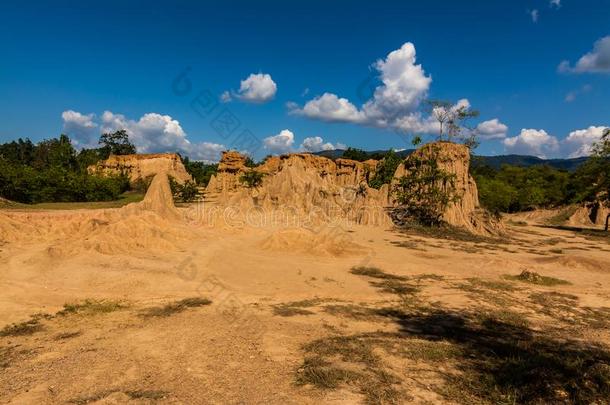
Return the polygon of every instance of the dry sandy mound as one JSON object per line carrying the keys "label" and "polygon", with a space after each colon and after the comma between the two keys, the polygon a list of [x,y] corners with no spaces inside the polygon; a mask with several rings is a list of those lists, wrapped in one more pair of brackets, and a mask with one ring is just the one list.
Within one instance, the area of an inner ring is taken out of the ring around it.
{"label": "dry sandy mound", "polygon": [[324,227],[318,230],[311,230],[300,228],[287,229],[276,231],[266,238],[260,243],[260,247],[265,250],[272,251],[290,252],[310,254],[316,256],[346,256],[360,253],[363,251],[363,247],[355,243],[349,233],[338,227]]}
{"label": "dry sandy mound", "polygon": [[179,249],[181,244],[189,240],[190,233],[197,231],[187,228],[180,220],[180,214],[174,206],[167,175],[163,172],[154,178],[143,201],[126,206],[119,209],[66,211],[20,212],[10,212],[0,213],[0,239],[7,242],[40,243],[48,245],[47,252],[51,257],[65,257],[94,251],[103,254],[130,253],[153,250],[166,251]]}
{"label": "dry sandy mound", "polygon": [[601,226],[605,226],[606,219],[610,212],[610,208],[604,205],[597,203],[592,203],[579,206],[569,218],[566,225],[575,226],[583,226],[588,227]]}

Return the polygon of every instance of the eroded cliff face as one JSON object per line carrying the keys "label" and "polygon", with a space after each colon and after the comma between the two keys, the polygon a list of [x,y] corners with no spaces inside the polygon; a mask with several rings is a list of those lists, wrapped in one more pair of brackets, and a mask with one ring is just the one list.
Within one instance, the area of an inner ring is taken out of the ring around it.
{"label": "eroded cliff face", "polygon": [[107,159],[89,167],[88,169],[91,173],[95,172],[104,175],[116,175],[122,173],[127,173],[132,184],[142,179],[151,178],[156,174],[163,173],[173,177],[177,181],[181,183],[192,180],[192,178],[183,165],[179,155],[172,153],[166,153],[164,154],[143,154],[121,155],[112,155]]}
{"label": "eroded cliff face", "polygon": [[[362,162],[346,159],[331,160],[325,157],[301,153],[271,157],[260,166],[249,168],[245,166],[245,157],[236,152],[224,152],[220,162],[218,172],[211,180],[206,190],[207,197],[224,207],[232,207],[239,213],[258,211],[263,212],[285,211],[291,217],[304,218],[313,223],[345,220],[366,225],[389,226],[392,222],[387,211],[397,205],[392,197],[391,185],[385,185],[378,190],[368,187],[368,181],[374,174],[378,162],[374,160]],[[440,168],[455,175],[454,185],[459,201],[450,205],[444,215],[444,221],[477,233],[497,233],[499,225],[487,217],[479,208],[478,194],[476,184],[469,172],[470,153],[464,145],[440,142],[426,145],[415,152],[416,156],[423,156],[430,153],[433,147],[437,150]],[[264,174],[261,186],[250,189],[240,182],[240,177],[251,169]],[[405,166],[401,164],[395,174],[395,178],[404,175]]]}

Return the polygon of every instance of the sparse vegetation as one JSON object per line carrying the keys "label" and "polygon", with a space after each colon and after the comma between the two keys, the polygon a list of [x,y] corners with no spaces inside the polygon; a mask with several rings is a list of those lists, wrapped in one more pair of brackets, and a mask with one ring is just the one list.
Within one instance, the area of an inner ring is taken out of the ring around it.
{"label": "sparse vegetation", "polygon": [[505,275],[504,278],[508,280],[519,281],[539,285],[546,286],[567,285],[572,284],[565,280],[560,279],[547,276],[543,276],[537,273],[532,271],[524,270],[518,275]]}
{"label": "sparse vegetation", "polygon": [[18,323],[14,323],[6,326],[0,331],[0,336],[20,336],[29,335],[43,330],[43,327],[39,320],[35,318],[30,319],[30,320]]}
{"label": "sparse vegetation", "polygon": [[370,177],[369,186],[373,188],[378,189],[385,184],[390,184],[393,178],[397,168],[403,159],[395,152],[393,150],[389,150],[383,157],[378,164],[375,170],[374,175]]}
{"label": "sparse vegetation", "polygon": [[84,301],[73,303],[66,303],[61,311],[58,312],[57,315],[64,316],[72,314],[78,314],[91,315],[108,313],[120,310],[128,307],[127,303],[123,301],[100,299],[85,299]]}
{"label": "sparse vegetation", "polygon": [[162,306],[154,307],[143,310],[140,314],[143,317],[166,317],[182,312],[188,308],[205,306],[210,304],[213,302],[211,300],[204,298],[196,297],[191,298],[187,298],[174,302],[166,304]]}
{"label": "sparse vegetation", "polygon": [[121,392],[128,396],[131,400],[147,400],[158,401],[168,397],[169,393],[165,391],[155,390],[127,390],[123,391],[119,389],[112,389],[108,390],[104,390],[90,395],[78,397],[71,400],[68,402],[77,405],[84,405],[102,400],[110,395]]}
{"label": "sparse vegetation", "polygon": [[328,299],[314,298],[298,301],[290,302],[278,304],[273,306],[274,314],[277,315],[286,317],[300,315],[311,315],[315,313],[304,308],[308,308],[313,307],[325,302],[329,301]]}
{"label": "sparse vegetation", "polygon": [[72,332],[63,332],[58,334],[53,338],[56,340],[64,340],[73,338],[82,335],[82,332],[80,331],[76,331]]}
{"label": "sparse vegetation", "polygon": [[193,181],[185,181],[184,183],[180,183],[173,178],[172,176],[168,176],[171,191],[174,198],[182,202],[192,202],[196,200],[199,195],[199,191],[196,185]]}
{"label": "sparse vegetation", "polygon": [[246,172],[239,178],[240,182],[244,183],[248,188],[254,188],[259,187],[262,183],[264,177],[264,173],[259,172],[255,170],[251,170]]}

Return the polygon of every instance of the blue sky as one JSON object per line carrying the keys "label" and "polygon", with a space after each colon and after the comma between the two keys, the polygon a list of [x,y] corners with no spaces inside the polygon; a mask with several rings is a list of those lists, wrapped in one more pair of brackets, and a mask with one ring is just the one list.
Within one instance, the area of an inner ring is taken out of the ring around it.
{"label": "blue sky", "polygon": [[[108,1],[1,2],[0,8],[0,142],[26,136],[36,141],[67,132],[78,146],[91,146],[101,131],[125,127],[133,136],[141,152],[179,150],[196,158],[213,160],[223,148],[244,146],[239,137],[244,129],[259,141],[258,146],[247,146],[257,157],[286,151],[311,150],[348,145],[366,149],[406,148],[411,133],[435,133],[434,126],[422,110],[425,99],[466,100],[482,114],[472,126],[481,123],[479,154],[524,153],[547,157],[582,156],[610,122],[610,0],[414,1],[309,1],[212,1],[208,2]],[[219,102],[211,113],[203,117],[190,104],[203,90]],[[241,123],[230,135],[218,129],[217,116],[223,111]],[[192,91],[184,96],[171,89],[175,78],[187,69]],[[219,101],[226,91],[231,101]]]}

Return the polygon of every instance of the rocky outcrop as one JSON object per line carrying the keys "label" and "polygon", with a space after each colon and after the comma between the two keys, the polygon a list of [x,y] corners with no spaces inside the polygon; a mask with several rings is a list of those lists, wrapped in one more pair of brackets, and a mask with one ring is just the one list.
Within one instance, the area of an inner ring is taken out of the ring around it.
{"label": "rocky outcrop", "polygon": [[[211,179],[205,193],[221,206],[232,207],[243,214],[257,210],[265,213],[285,211],[298,220],[306,217],[309,222],[344,220],[367,225],[391,225],[388,210],[397,205],[392,197],[391,185],[385,185],[378,190],[368,187],[368,181],[374,174],[378,162],[374,160],[362,162],[346,159],[331,160],[325,157],[301,153],[270,157],[262,165],[252,168],[245,167],[245,157],[236,152],[224,152],[216,175]],[[497,233],[500,225],[480,209],[476,184],[469,172],[470,153],[466,146],[451,143],[440,142],[423,146],[412,155],[418,157],[429,155],[434,150],[438,158],[439,167],[456,176],[453,186],[460,200],[451,204],[443,215],[443,219],[450,224],[478,233]],[[261,186],[250,189],[240,182],[239,178],[251,169],[264,175]],[[401,164],[396,171],[395,179],[405,174],[405,167]]]}
{"label": "rocky outcrop", "polygon": [[[314,223],[345,219],[358,223],[376,225],[389,224],[390,220],[384,210],[384,205],[379,203],[378,191],[368,187],[366,180],[376,162],[370,161],[365,163],[342,159],[336,162],[324,157],[303,153],[270,157],[262,164],[254,168],[245,167],[235,152],[225,152],[222,157],[217,175],[212,178],[205,193],[223,207],[232,207],[245,214],[255,209],[262,211],[266,214],[281,211],[284,219],[290,221]],[[262,185],[254,189],[250,189],[240,182],[239,178],[251,169],[264,175]]]}
{"label": "rocky outcrop", "polygon": [[95,165],[90,166],[87,170],[91,173],[97,173],[103,175],[117,175],[125,172],[129,177],[131,183],[135,183],[139,180],[150,178],[159,173],[165,173],[171,176],[177,181],[181,183],[192,180],[191,176],[186,170],[178,154],[172,153],[166,153],[162,154],[142,154],[120,155],[112,155],[107,159],[99,162]]}

